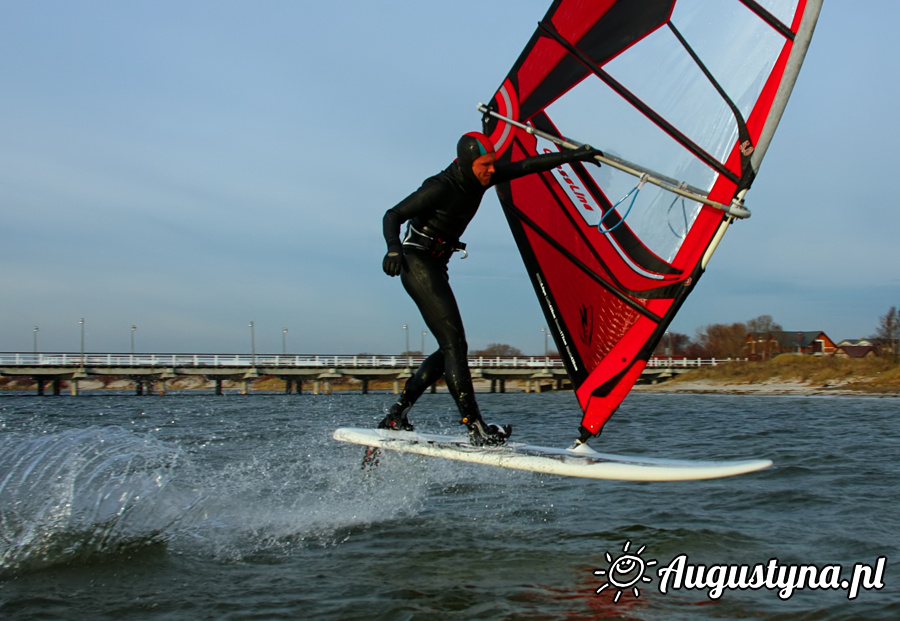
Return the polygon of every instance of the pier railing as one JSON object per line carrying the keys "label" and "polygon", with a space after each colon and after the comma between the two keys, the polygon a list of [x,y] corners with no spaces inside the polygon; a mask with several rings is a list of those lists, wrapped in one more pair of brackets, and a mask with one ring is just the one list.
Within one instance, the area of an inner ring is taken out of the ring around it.
{"label": "pier railing", "polygon": [[[111,353],[12,353],[0,353],[0,367],[54,367],[71,368],[92,367],[229,368],[393,368],[416,367],[424,360],[424,356],[386,355],[301,355],[243,354],[133,354]],[[563,361],[556,357],[533,356],[507,357],[469,356],[469,366],[475,368],[563,368]],[[654,357],[648,361],[647,368],[691,368],[714,365],[735,359],[717,359]]]}

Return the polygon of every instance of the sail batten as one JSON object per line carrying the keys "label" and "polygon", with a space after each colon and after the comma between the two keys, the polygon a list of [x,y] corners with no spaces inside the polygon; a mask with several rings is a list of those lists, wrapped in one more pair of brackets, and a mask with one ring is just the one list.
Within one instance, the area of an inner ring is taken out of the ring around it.
{"label": "sail batten", "polygon": [[[492,138],[499,161],[514,161],[586,142],[603,151],[602,167],[576,162],[497,186],[497,192],[536,293],[582,409],[582,435],[597,434],[631,389],[672,319],[702,275],[711,254],[734,217],[747,217],[741,201],[755,178],[809,44],[822,0],[555,0],[484,111],[484,132]],[[654,185],[637,184],[634,174],[650,180]]]}
{"label": "sail batten", "polygon": [[652,312],[644,305],[610,282],[604,279],[595,271],[588,267],[556,240],[538,227],[521,212],[514,212],[514,216],[529,227],[533,232],[553,247],[562,255],[570,261],[573,267],[580,270],[611,294],[636,311],[656,322],[661,322],[662,318]]}
{"label": "sail batten", "polygon": [[753,11],[788,40],[793,41],[795,37],[794,32],[757,2],[753,0],[739,0],[745,5]]}

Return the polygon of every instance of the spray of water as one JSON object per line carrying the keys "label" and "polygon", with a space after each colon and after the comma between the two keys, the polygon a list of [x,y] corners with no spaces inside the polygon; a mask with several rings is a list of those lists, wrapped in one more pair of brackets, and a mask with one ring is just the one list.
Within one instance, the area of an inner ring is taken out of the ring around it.
{"label": "spray of water", "polygon": [[374,523],[406,518],[420,511],[432,486],[445,484],[441,471],[403,462],[399,456],[388,456],[379,468],[366,472],[360,468],[362,455],[360,447],[336,447],[329,437],[316,434],[281,435],[264,441],[236,440],[185,445],[160,440],[156,435],[115,427],[92,426],[82,429],[50,432],[42,435],[4,434],[0,437],[0,575],[90,559],[105,555],[118,555],[150,546],[162,546],[175,552],[233,560],[261,553],[292,554],[308,545],[337,545]]}
{"label": "spray of water", "polygon": [[173,506],[174,497],[165,493],[181,453],[176,447],[114,427],[90,427],[32,437],[10,434],[0,436],[0,573],[62,562],[77,558],[156,543],[184,511],[184,507]]}

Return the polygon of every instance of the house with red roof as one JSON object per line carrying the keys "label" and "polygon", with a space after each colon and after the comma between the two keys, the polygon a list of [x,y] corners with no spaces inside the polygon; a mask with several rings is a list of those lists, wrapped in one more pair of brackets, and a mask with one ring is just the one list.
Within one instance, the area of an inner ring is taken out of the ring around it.
{"label": "house with red roof", "polygon": [[745,347],[749,360],[765,360],[781,354],[788,353],[823,356],[833,356],[838,348],[833,341],[822,331],[771,331],[763,333],[749,333]]}

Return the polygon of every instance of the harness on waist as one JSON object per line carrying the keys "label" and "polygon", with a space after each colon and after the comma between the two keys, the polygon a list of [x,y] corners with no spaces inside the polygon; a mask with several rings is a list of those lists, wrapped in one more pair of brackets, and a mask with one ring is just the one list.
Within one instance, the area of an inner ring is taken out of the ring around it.
{"label": "harness on waist", "polygon": [[466,244],[458,240],[447,242],[436,236],[429,235],[415,228],[410,221],[407,226],[407,230],[402,242],[403,246],[423,251],[436,258],[443,259],[448,259],[453,252],[459,251],[463,253],[462,259],[467,258]]}

